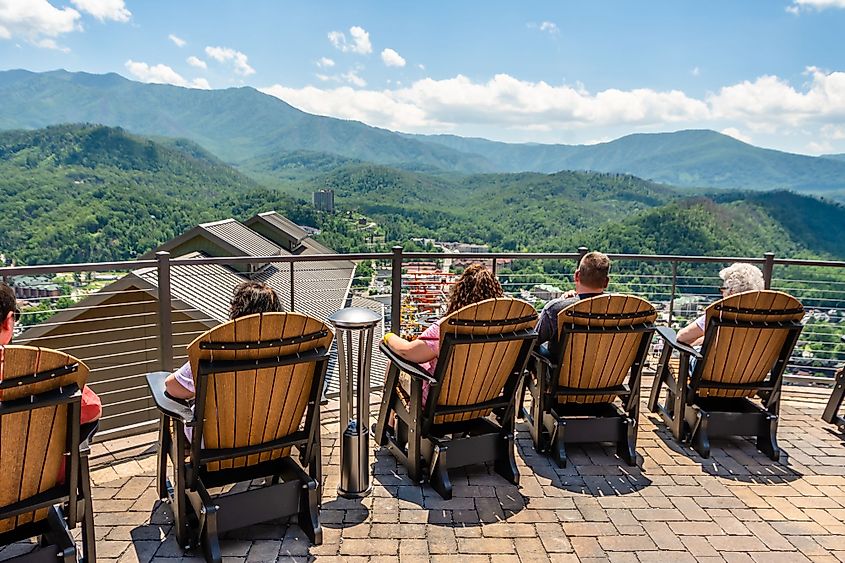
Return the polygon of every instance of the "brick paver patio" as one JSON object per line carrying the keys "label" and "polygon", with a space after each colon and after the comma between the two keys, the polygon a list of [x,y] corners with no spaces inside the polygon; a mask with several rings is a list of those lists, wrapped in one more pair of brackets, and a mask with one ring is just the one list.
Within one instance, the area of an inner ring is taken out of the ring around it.
{"label": "brick paver patio", "polygon": [[[337,499],[339,460],[337,414],[330,404],[324,415],[323,448],[325,481],[322,516],[324,544],[312,548],[297,525],[280,522],[254,527],[228,535],[222,546],[229,561],[318,560],[389,562],[457,560],[464,562],[593,561],[845,561],[845,442],[819,419],[825,396],[811,397],[786,393],[778,439],[786,455],[776,464],[758,452],[751,441],[736,439],[715,442],[710,460],[703,460],[689,448],[677,446],[656,415],[642,413],[638,447],[642,459],[639,467],[621,466],[610,447],[571,448],[569,468],[561,469],[534,452],[524,424],[517,425],[521,487],[513,487],[483,466],[453,472],[454,498],[444,502],[430,487],[414,485],[388,452],[375,453],[373,495],[360,501]],[[155,461],[154,434],[98,444],[92,467],[99,559],[106,562],[201,560],[184,555],[173,539],[168,506],[160,504],[153,487]],[[3,558],[20,546],[0,552]]]}

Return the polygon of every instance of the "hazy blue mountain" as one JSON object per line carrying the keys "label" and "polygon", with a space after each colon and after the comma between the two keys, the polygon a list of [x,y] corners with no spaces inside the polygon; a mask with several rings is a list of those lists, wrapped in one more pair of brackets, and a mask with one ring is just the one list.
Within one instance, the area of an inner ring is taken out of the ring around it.
{"label": "hazy blue mountain", "polygon": [[464,152],[478,154],[497,164],[500,170],[552,172],[565,169],[631,173],[639,177],[683,187],[713,187],[739,189],[789,189],[813,192],[845,190],[845,162],[839,162],[836,155],[826,158],[813,157],[760,148],[710,130],[686,130],[672,133],[640,134],[629,135],[610,142],[593,145],[562,145],[510,144],[478,139],[443,135],[431,136],[414,135],[414,138]]}
{"label": "hazy blue mountain", "polygon": [[362,123],[312,115],[301,111],[278,99],[248,87],[219,90],[202,90],[130,81],[116,74],[100,75],[59,71],[37,73],[21,70],[0,72],[0,129],[33,129],[61,123],[95,123],[122,127],[136,134],[188,138],[230,163],[281,152],[305,150],[334,154],[349,158],[396,165],[410,163],[457,171],[488,171],[494,168],[482,158],[458,152],[438,145],[401,137],[389,131],[368,126]]}
{"label": "hazy blue mountain", "polygon": [[85,122],[119,126],[139,135],[186,138],[262,181],[289,181],[353,161],[370,162],[423,173],[462,172],[555,172],[563,170],[586,170],[628,174],[681,187],[741,189],[745,190],[788,189],[845,199],[845,162],[842,155],[811,157],[755,147],[714,131],[696,130],[654,134],[637,134],[595,145],[511,144],[445,135],[431,136],[404,135],[354,122],[307,114],[278,99],[248,87],[219,90],[201,90],[134,82],[113,74],[99,75],[61,71],[41,73],[18,70],[0,72],[0,129],[21,128],[31,129],[68,122]]}

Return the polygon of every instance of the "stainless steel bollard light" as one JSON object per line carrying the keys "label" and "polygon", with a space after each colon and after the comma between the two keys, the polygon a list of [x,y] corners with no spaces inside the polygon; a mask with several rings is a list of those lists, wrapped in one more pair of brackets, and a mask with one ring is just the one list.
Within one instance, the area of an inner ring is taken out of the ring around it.
{"label": "stainless steel bollard light", "polygon": [[356,307],[350,307],[336,311],[328,319],[335,327],[337,335],[340,387],[340,414],[341,442],[340,458],[341,472],[338,493],[346,498],[355,498],[367,496],[372,488],[369,472],[369,403],[371,358],[375,326],[382,320],[380,315],[368,309]]}

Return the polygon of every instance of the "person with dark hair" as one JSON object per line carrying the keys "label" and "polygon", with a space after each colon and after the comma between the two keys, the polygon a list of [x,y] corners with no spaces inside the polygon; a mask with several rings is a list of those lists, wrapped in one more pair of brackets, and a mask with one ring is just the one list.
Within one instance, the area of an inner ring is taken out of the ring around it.
{"label": "person with dark hair", "polygon": [[[275,291],[269,286],[263,283],[250,281],[239,284],[234,290],[229,310],[230,320],[253,314],[284,311],[281,302]],[[195,385],[190,363],[187,362],[165,379],[165,388],[168,394],[174,398],[184,400],[193,399],[195,394]]]}
{"label": "person with dark hair", "polygon": [[600,295],[605,291],[609,283],[610,259],[603,253],[595,251],[587,253],[583,256],[574,274],[575,290],[565,293],[562,297],[549,301],[545,306],[540,314],[537,325],[538,339],[541,352],[547,352],[549,347],[557,341],[557,319],[558,313],[567,307],[580,300]]}
{"label": "person with dark hair", "polygon": [[[17,305],[16,297],[13,289],[4,282],[0,282],[0,347],[8,345],[13,337],[15,323],[19,320],[21,312]],[[92,429],[96,427],[92,424],[102,416],[102,406],[100,398],[85,384],[82,390],[80,423]]]}
{"label": "person with dark hair", "polygon": [[[502,287],[494,275],[481,264],[475,263],[465,269],[452,287],[447,302],[447,309],[444,318],[466,306],[488,299],[500,297],[504,295]],[[390,332],[384,335],[384,342],[401,357],[409,361],[419,364],[432,375],[436,367],[440,344],[440,324],[442,318],[430,326],[415,340],[409,341]],[[423,382],[423,404],[425,404],[429,388],[428,382]],[[405,380],[406,387],[410,389],[410,382]],[[400,374],[407,379],[407,374]]]}

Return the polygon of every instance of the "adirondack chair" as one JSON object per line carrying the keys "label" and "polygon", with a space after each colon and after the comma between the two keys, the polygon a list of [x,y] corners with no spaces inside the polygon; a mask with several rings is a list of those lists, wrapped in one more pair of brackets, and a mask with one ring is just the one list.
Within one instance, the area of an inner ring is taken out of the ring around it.
{"label": "adirondack chair", "polygon": [[[159,446],[158,487],[160,498],[171,500],[177,540],[185,548],[200,544],[208,561],[221,561],[218,533],[294,514],[298,515],[298,523],[315,545],[323,541],[319,518],[321,491],[319,406],[333,333],[324,323],[306,315],[291,312],[255,314],[239,318],[205,332],[187,347],[197,390],[193,408],[168,396],[163,385],[168,372],[155,372],[146,376],[154,400],[161,413]],[[229,493],[212,496],[208,489],[265,478],[264,486],[234,488]],[[166,477],[168,456],[174,468],[172,484]],[[189,443],[185,434],[185,427],[193,429]],[[299,464],[294,459],[292,446],[297,447]]]}
{"label": "adirondack chair", "polygon": [[81,520],[82,528],[82,561],[92,562],[96,560],[95,539],[88,460],[87,436],[80,449],[80,426],[81,390],[87,379],[89,371],[86,365],[68,354],[44,348],[11,345],[0,348],[0,487],[0,546],[37,536],[41,536],[40,547],[13,560],[18,561],[77,561],[79,553],[70,532]]}
{"label": "adirondack chair", "polygon": [[[845,433],[845,417],[838,414],[840,408],[845,398],[845,364],[838,369],[835,378],[834,387],[822,417],[824,421],[836,425],[840,432]],[[845,335],[841,335],[841,339],[845,343]]]}
{"label": "adirondack chair", "polygon": [[536,451],[548,452],[560,467],[566,467],[566,443],[616,442],[618,455],[630,465],[636,465],[636,451],[641,373],[654,330],[655,309],[649,302],[634,296],[606,294],[578,301],[559,312],[557,319],[559,341],[550,343],[548,352],[536,348],[533,353],[536,376],[527,379],[527,388],[533,398],[530,411],[523,409],[523,415],[530,424],[530,431]]}
{"label": "adirondack chair", "polygon": [[[536,339],[535,326],[537,315],[531,304],[506,297],[483,301],[463,308],[442,319],[440,327],[441,341],[437,366],[432,376],[417,364],[403,359],[383,343],[380,349],[391,361],[376,427],[375,441],[381,446],[386,446],[407,467],[410,479],[421,483],[424,463],[431,486],[446,500],[452,497],[452,488],[447,471],[452,468],[493,461],[497,472],[515,485],[519,478],[514,457],[514,431],[516,398],[530,349]],[[411,376],[411,389],[402,388],[399,379],[400,370]],[[426,405],[422,404],[422,381],[429,381],[430,387]],[[390,429],[387,422],[397,414],[396,429]],[[497,420],[488,417],[494,410],[498,411]]]}
{"label": "adirondack chair", "polygon": [[[716,436],[757,436],[757,448],[775,461],[779,459],[780,452],[776,438],[783,373],[802,329],[803,308],[800,302],[786,293],[765,290],[746,292],[729,296],[710,305],[706,310],[705,336],[700,351],[677,341],[675,331],[666,327],[658,327],[657,332],[665,342],[648,405],[652,412],[660,413],[678,441],[688,441],[701,456],[707,458],[710,453],[710,438]],[[677,372],[674,376],[669,364],[673,349],[680,354]],[[659,404],[661,387],[665,384],[668,390],[665,403]],[[695,358],[694,368],[690,374],[690,358]]]}

